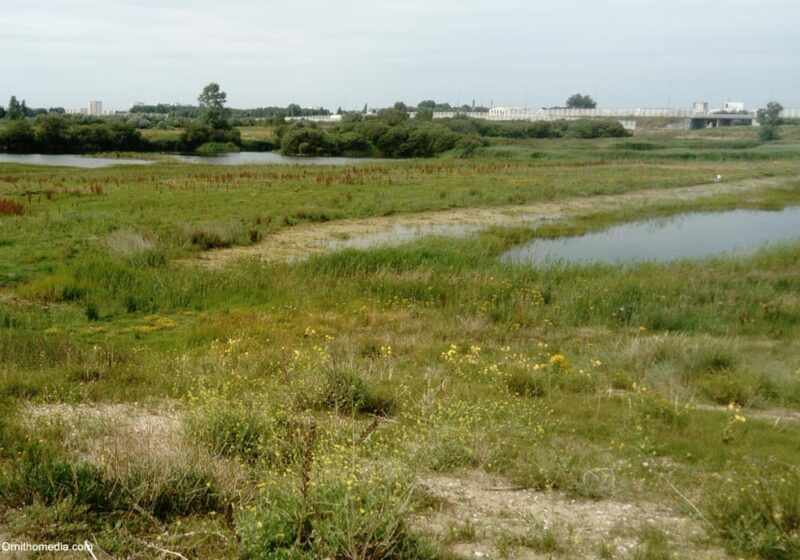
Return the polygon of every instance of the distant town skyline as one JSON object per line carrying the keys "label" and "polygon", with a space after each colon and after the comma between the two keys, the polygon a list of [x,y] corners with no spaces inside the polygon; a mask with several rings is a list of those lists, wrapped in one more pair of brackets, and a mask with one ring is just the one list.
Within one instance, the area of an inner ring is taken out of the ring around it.
{"label": "distant town skyline", "polygon": [[774,98],[787,107],[800,107],[800,75],[795,71],[800,54],[796,31],[800,7],[790,0],[670,1],[643,0],[547,1],[502,0],[488,5],[471,0],[438,2],[365,0],[330,3],[317,0],[246,2],[124,0],[103,5],[85,0],[7,0],[0,23],[0,49],[6,54],[0,73],[0,106],[14,94],[32,107],[84,108],[90,100],[102,100],[105,110],[126,110],[135,101],[195,104],[202,86],[214,80],[228,93],[228,106],[239,108],[288,105],[323,106],[331,110],[390,105],[397,100],[413,105],[424,98],[455,104],[501,105],[532,108],[562,105],[570,94],[581,92],[594,96],[600,107],[690,107],[694,101],[707,101],[714,108],[728,101],[743,101],[748,108],[761,107]]}

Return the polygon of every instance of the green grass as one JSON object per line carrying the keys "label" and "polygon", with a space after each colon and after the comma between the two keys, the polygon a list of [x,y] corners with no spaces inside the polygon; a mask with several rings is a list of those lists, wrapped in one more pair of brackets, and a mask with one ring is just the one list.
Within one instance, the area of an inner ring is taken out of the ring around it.
{"label": "green grass", "polygon": [[[774,147],[705,132],[687,140],[659,133],[627,140],[535,142],[491,147],[475,158],[376,163],[357,168],[219,167],[159,163],[146,167],[79,170],[0,165],[0,197],[23,201],[25,212],[0,221],[0,517],[16,539],[93,539],[112,556],[152,553],[151,545],[197,557],[273,557],[448,558],[453,542],[483,538],[474,526],[449,536],[436,533],[428,519],[448,506],[428,503],[417,482],[431,476],[460,477],[477,470],[531,490],[561,492],[575,500],[666,503],[706,527],[708,542],[690,543],[656,525],[635,528],[633,558],[675,558],[687,547],[720,545],[736,557],[782,559],[796,556],[798,442],[800,425],[780,410],[800,411],[800,243],[790,242],[741,257],[624,266],[514,267],[496,258],[510,247],[534,238],[581,234],[633,219],[697,210],[775,209],[800,203],[793,141],[789,137]],[[706,182],[718,172],[734,177],[787,176],[773,187],[698,199],[596,209],[538,227],[495,228],[463,239],[434,237],[399,246],[335,252],[289,263],[240,262],[223,269],[188,266],[184,259],[209,248],[248,244],[296,223],[448,208],[515,204]],[[525,534],[500,533],[494,541],[503,554],[521,548],[569,557],[584,552],[565,527],[536,528]],[[617,558],[608,542],[596,542],[590,552]],[[675,165],[675,154],[686,150],[698,156]],[[520,153],[546,150],[548,156],[529,161]]]}

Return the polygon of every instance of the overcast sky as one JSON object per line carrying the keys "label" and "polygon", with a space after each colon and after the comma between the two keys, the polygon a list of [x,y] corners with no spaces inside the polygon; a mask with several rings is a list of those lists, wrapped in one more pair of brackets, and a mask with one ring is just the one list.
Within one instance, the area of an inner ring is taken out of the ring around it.
{"label": "overcast sky", "polygon": [[291,102],[334,109],[387,105],[399,99],[411,104],[429,98],[439,101],[535,107],[561,105],[570,94],[580,91],[594,96],[602,107],[688,107],[693,100],[706,100],[716,107],[726,100],[742,101],[754,108],[774,97],[788,107],[800,107],[800,2],[796,0],[585,0],[445,0],[260,0],[129,0],[0,0],[0,104],[5,105],[12,93],[32,107],[83,107],[91,99],[103,100],[105,108],[127,108],[133,101],[195,103],[198,93],[207,82],[219,82],[232,107],[284,106]]}

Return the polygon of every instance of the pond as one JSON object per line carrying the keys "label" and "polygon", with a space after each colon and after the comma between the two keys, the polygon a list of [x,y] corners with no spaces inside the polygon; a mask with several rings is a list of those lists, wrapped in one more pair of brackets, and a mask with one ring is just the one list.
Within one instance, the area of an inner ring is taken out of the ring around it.
{"label": "pond", "polygon": [[[372,158],[324,157],[287,157],[274,152],[240,152],[210,156],[167,154],[162,154],[184,163],[218,165],[271,164],[296,165],[348,165],[384,161]],[[36,165],[63,166],[89,168],[97,168],[108,167],[113,165],[144,164],[154,163],[154,161],[134,159],[93,157],[85,155],[6,154],[0,152],[0,163],[18,163]]]}
{"label": "pond", "polygon": [[58,166],[62,166],[88,168],[99,168],[108,167],[114,165],[139,165],[153,163],[152,161],[133,159],[93,157],[82,155],[74,155],[62,154],[56,155],[34,154],[14,154],[0,153],[0,163],[17,163],[33,165]]}
{"label": "pond", "polygon": [[239,152],[207,156],[193,155],[172,155],[173,158],[186,163],[194,163],[216,165],[270,164],[299,165],[348,165],[382,161],[374,158],[324,157],[294,157],[284,156],[276,152]]}
{"label": "pond", "polygon": [[751,252],[769,243],[800,239],[800,207],[788,207],[780,211],[737,210],[713,213],[688,213],[672,217],[626,223],[598,232],[575,237],[534,240],[508,251],[501,256],[501,260],[517,264],[539,265],[556,264],[589,264],[598,263],[615,264],[646,261],[667,262],[683,259],[708,257],[723,254],[739,254]]}

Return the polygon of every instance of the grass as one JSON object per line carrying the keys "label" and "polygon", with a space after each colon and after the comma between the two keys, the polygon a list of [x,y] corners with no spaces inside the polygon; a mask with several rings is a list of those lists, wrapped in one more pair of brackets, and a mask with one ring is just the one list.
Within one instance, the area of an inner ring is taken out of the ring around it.
{"label": "grass", "polygon": [[[742,257],[624,266],[513,267],[496,258],[510,247],[530,239],[582,234],[625,221],[692,210],[775,209],[799,203],[793,133],[772,148],[733,131],[720,138],[705,132],[687,140],[657,133],[624,141],[555,141],[492,146],[474,159],[422,160],[340,168],[218,167],[157,163],[147,167],[82,170],[0,166],[0,196],[23,205],[24,213],[0,217],[0,519],[17,540],[91,539],[112,556],[150,555],[157,547],[189,556],[232,558],[449,558],[455,543],[484,539],[486,526],[433,522],[449,508],[424,496],[419,481],[480,471],[516,486],[598,503],[665,504],[706,531],[696,542],[654,523],[628,528],[635,542],[629,557],[658,559],[694,555],[717,545],[734,557],[791,558],[797,555],[797,477],[799,424],[790,417],[800,409],[799,276],[800,244],[791,241]],[[188,266],[184,260],[207,249],[248,244],[293,224],[446,208],[517,204],[706,182],[718,172],[728,178],[776,176],[775,186],[692,200],[671,200],[613,209],[599,207],[537,227],[496,228],[464,238],[433,237],[398,246],[324,254],[293,262],[240,262],[221,270]],[[504,555],[523,548],[547,555],[621,557],[609,538],[576,542],[567,527],[532,526],[528,533],[506,531],[499,513],[491,542]],[[683,149],[699,155],[676,164],[674,154]],[[533,149],[549,155],[529,160],[519,155]],[[772,160],[733,154],[772,153]],[[645,155],[606,159],[607,152]]]}

